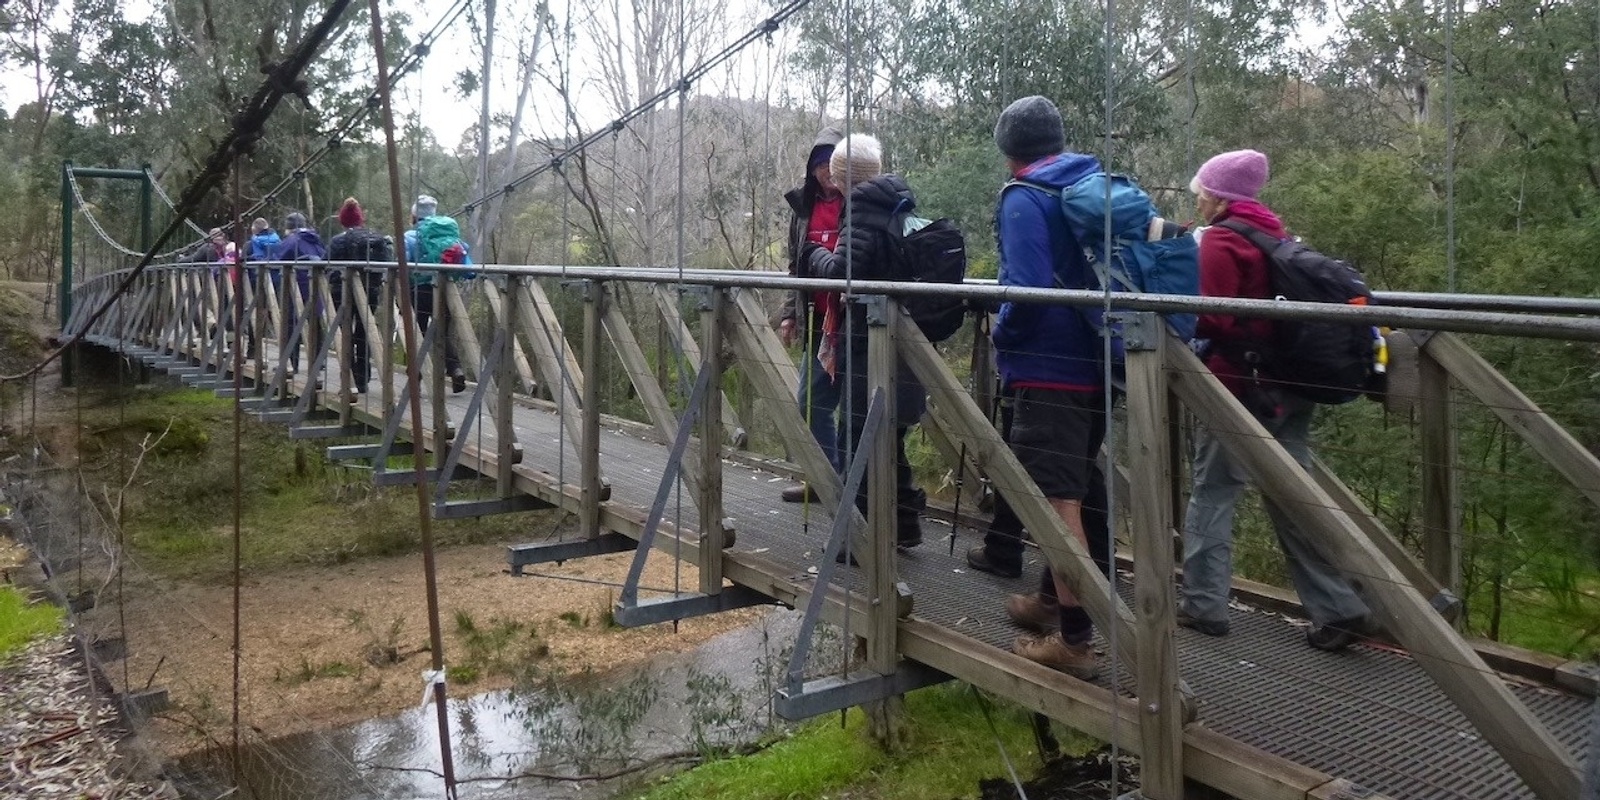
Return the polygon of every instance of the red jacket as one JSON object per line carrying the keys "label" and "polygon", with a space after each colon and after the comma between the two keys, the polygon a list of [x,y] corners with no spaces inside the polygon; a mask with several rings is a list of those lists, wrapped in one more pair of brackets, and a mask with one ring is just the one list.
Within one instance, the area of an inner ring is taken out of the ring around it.
{"label": "red jacket", "polygon": [[[1288,236],[1280,220],[1270,209],[1254,201],[1235,201],[1201,233],[1199,258],[1201,295],[1210,297],[1271,298],[1266,254],[1239,233],[1214,225],[1225,219],[1237,219],[1278,238]],[[1242,351],[1253,343],[1267,340],[1273,331],[1270,320],[1219,314],[1201,314],[1198,319],[1197,338],[1210,340],[1211,347],[1207,365],[1235,395],[1242,393],[1250,368],[1242,359]]]}

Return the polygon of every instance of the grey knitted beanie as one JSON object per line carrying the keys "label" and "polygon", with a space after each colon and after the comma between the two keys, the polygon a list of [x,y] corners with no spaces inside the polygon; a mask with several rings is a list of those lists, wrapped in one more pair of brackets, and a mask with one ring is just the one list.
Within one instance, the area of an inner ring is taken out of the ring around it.
{"label": "grey knitted beanie", "polygon": [[995,142],[1003,154],[1018,161],[1029,162],[1062,152],[1066,147],[1063,121],[1058,109],[1048,98],[1035,95],[1016,100],[1003,111],[996,124],[994,134]]}

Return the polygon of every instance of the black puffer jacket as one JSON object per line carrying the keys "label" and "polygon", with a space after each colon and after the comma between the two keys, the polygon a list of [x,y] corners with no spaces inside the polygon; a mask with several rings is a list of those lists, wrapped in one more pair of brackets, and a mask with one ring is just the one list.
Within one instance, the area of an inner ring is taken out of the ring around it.
{"label": "black puffer jacket", "polygon": [[[916,207],[914,195],[905,180],[896,174],[883,174],[852,187],[841,224],[840,242],[834,253],[814,244],[807,247],[803,267],[805,277],[882,281],[903,279],[890,238],[889,226],[896,216],[913,211]],[[852,303],[849,345],[854,352],[865,353],[867,333],[865,306]]]}

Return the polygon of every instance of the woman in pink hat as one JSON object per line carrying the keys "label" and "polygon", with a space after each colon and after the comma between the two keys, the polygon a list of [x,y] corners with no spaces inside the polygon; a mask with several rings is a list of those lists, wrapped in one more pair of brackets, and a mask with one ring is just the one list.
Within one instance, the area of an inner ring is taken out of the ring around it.
{"label": "woman in pink hat", "polygon": [[[1267,254],[1240,233],[1218,223],[1242,223],[1281,240],[1289,237],[1279,217],[1257,198],[1269,178],[1268,157],[1252,149],[1221,153],[1204,163],[1190,183],[1204,227],[1200,234],[1200,285],[1204,297],[1272,298]],[[1208,429],[1198,425],[1194,438],[1193,487],[1184,526],[1184,583],[1177,623],[1213,637],[1229,633],[1228,607],[1231,584],[1234,510],[1249,478]],[[1209,341],[1204,353],[1207,366],[1304,468],[1311,459],[1310,431],[1316,404],[1268,381],[1273,321],[1221,314],[1201,314],[1196,338]],[[1290,578],[1313,625],[1307,631],[1308,645],[1335,652],[1349,646],[1368,629],[1369,610],[1348,581],[1317,549],[1314,543],[1271,498],[1264,502],[1286,560]]]}

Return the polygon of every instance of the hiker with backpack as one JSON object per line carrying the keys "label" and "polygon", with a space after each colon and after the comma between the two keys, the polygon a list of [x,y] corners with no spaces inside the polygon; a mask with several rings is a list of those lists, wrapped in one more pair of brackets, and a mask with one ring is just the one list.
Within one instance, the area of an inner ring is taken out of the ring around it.
{"label": "hiker with backpack", "polygon": [[[1249,237],[1254,232],[1271,238],[1266,244],[1291,243],[1280,218],[1257,199],[1269,175],[1267,156],[1252,149],[1220,153],[1204,163],[1189,185],[1196,195],[1200,221],[1200,279],[1203,296],[1264,299],[1275,297],[1272,256]],[[1215,435],[1200,425],[1193,436],[1193,487],[1184,524],[1184,577],[1177,623],[1210,636],[1225,636],[1230,630],[1228,614],[1232,572],[1233,521],[1236,504],[1249,479]],[[1301,466],[1309,468],[1311,457],[1310,433],[1316,404],[1293,384],[1276,381],[1274,361],[1295,356],[1275,351],[1279,323],[1266,319],[1202,313],[1197,326],[1204,363]],[[1349,646],[1368,629],[1369,609],[1352,588],[1350,581],[1322,556],[1307,533],[1268,497],[1264,503],[1287,563],[1289,576],[1313,625],[1305,632],[1308,645],[1334,652]]]}
{"label": "hiker with backpack", "polygon": [[[812,434],[835,471],[842,471],[836,419],[842,386],[820,361],[825,340],[824,329],[830,312],[839,319],[842,299],[838,292],[787,292],[778,316],[778,333],[786,347],[799,338],[804,351],[800,362],[798,404]],[[830,159],[843,134],[831,125],[819,132],[809,152],[804,183],[783,195],[791,210],[788,232],[789,275],[801,275],[800,258],[808,242],[833,251],[839,240],[839,224],[846,200],[832,180]],[[785,502],[816,500],[816,494],[803,482],[784,489],[780,498]]]}
{"label": "hiker with backpack", "polygon": [[[915,197],[903,177],[882,172],[882,145],[874,136],[853,133],[836,144],[828,162],[832,180],[846,198],[837,247],[832,250],[810,240],[804,245],[799,268],[803,277],[883,281],[904,279],[904,265],[899,263],[891,226],[902,224],[906,214],[915,209]],[[868,369],[868,328],[866,304],[845,301],[825,322],[821,367],[834,377],[844,376],[844,396],[848,414],[848,435],[844,452],[840,454],[841,467],[848,468],[850,458],[864,457],[862,435],[870,400]],[[919,518],[926,505],[926,493],[916,486],[904,445],[911,426],[921,419],[926,405],[925,391],[902,362],[897,378],[895,431],[896,443],[896,542],[900,548],[916,547],[923,541]],[[863,514],[867,509],[867,487],[864,482],[855,500]],[[828,345],[836,339],[840,341],[837,351]]]}
{"label": "hiker with backpack", "polygon": [[[273,261],[325,261],[328,255],[317,231],[308,226],[306,218],[301,212],[292,212],[285,216],[285,233],[271,256]],[[304,306],[309,309],[314,307],[314,300],[311,295],[309,270],[295,266],[270,268],[270,277],[279,297],[283,325],[279,335],[279,346],[284,346],[298,323],[298,312],[282,278],[282,269],[290,270]],[[298,370],[300,349],[297,345],[289,352],[290,375]],[[314,348],[315,343],[307,342]]]}
{"label": "hiker with backpack", "polygon": [[[1105,477],[1097,461],[1106,429],[1105,391],[1099,332],[1085,312],[1071,307],[1007,302],[1002,305],[990,331],[1003,388],[1013,404],[1005,436],[1017,458],[1072,535],[1082,543],[1103,571],[1110,570]],[[1001,285],[1035,288],[1085,288],[1097,285],[1096,275],[1061,208],[1060,193],[1084,179],[1103,174],[1096,158],[1066,150],[1064,123],[1055,104],[1041,96],[1029,96],[1010,103],[997,120],[993,136],[1013,178],[1001,192],[996,215]],[[1091,620],[1059,573],[1046,567],[1037,592],[1011,595],[1006,600],[1007,615],[1020,627],[1034,631],[1015,640],[1013,653],[1087,681],[1099,675]],[[986,536],[986,540],[1015,550],[1014,555],[986,547],[979,560],[998,565],[1010,556],[1020,574],[1020,529],[1011,537]]]}
{"label": "hiker with backpack", "polygon": [[[411,208],[413,227],[404,234],[407,262],[415,266],[431,264],[468,265],[472,263],[467,244],[461,239],[459,225],[452,217],[438,214],[436,199],[428,195],[419,195]],[[424,336],[435,315],[443,327],[439,334],[444,338],[445,370],[450,379],[452,392],[459,393],[465,391],[466,381],[450,332],[449,309],[442,296],[442,284],[436,286],[436,270],[411,269],[412,306],[417,323]]]}
{"label": "hiker with backpack", "polygon": [[[338,214],[338,220],[345,230],[331,238],[328,249],[330,262],[347,262],[391,263],[395,261],[393,239],[366,228],[363,208],[355,198],[351,197],[344,201]],[[355,393],[365,393],[371,374],[367,329],[356,308],[350,310],[351,330],[351,370]],[[356,269],[355,287],[370,310],[376,311],[376,304],[381,294],[383,271]],[[336,307],[342,305],[345,282],[342,270],[330,279],[330,290]]]}

